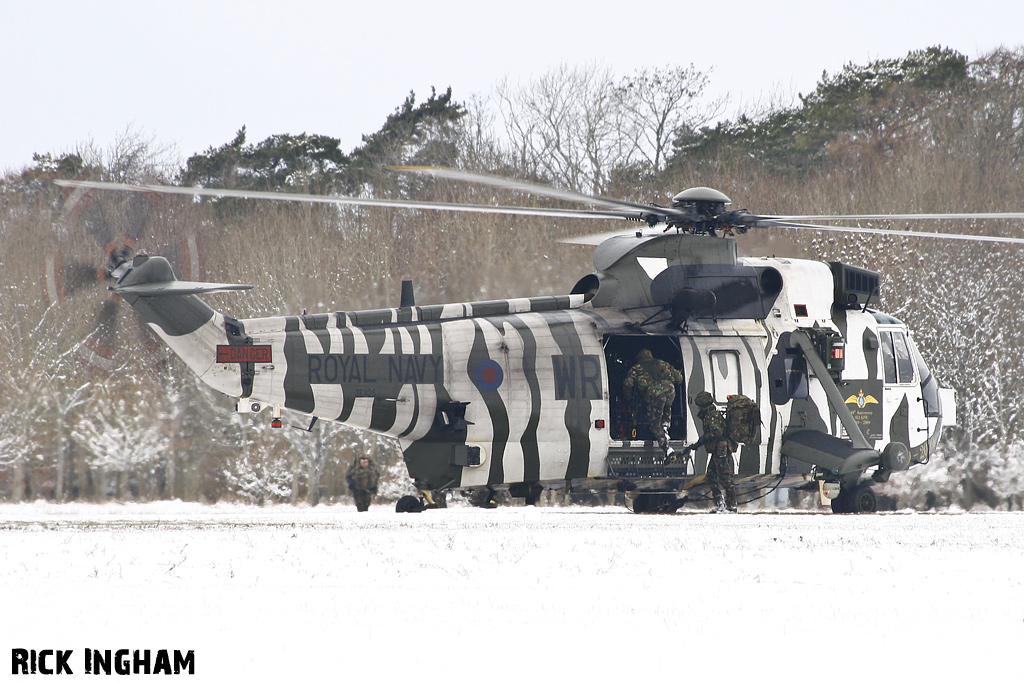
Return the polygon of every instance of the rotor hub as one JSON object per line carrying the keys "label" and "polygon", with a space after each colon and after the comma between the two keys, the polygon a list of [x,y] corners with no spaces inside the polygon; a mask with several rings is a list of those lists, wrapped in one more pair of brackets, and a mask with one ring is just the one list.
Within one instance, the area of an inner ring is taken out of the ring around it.
{"label": "rotor hub", "polygon": [[688,202],[715,202],[725,204],[731,203],[731,199],[723,193],[712,188],[706,187],[695,187],[682,191],[673,197],[673,203]]}
{"label": "rotor hub", "polygon": [[686,211],[709,218],[718,216],[724,213],[726,204],[731,203],[731,199],[723,193],[712,188],[704,187],[694,187],[683,191],[674,196],[672,208]]}

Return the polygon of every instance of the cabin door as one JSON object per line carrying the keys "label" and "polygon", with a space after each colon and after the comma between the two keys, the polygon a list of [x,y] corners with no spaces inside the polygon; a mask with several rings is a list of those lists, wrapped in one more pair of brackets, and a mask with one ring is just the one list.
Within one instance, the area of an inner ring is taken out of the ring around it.
{"label": "cabin door", "polygon": [[[638,335],[610,335],[604,339],[610,403],[610,434],[612,441],[652,441],[656,438],[647,425],[641,397],[628,395],[624,387],[624,382],[640,351],[647,348],[655,358],[666,361],[685,375],[678,341],[675,337]],[[672,412],[672,419],[669,434],[671,440],[682,440],[685,436],[686,415],[685,383],[677,387]]]}

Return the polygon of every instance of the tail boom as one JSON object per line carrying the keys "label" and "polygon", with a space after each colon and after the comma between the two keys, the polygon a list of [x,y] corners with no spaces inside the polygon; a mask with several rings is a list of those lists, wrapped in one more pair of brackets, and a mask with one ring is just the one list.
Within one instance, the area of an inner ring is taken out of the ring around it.
{"label": "tail boom", "polygon": [[228,330],[227,319],[196,296],[197,293],[243,289],[248,289],[249,285],[230,285],[219,283],[198,283],[177,281],[166,258],[141,255],[135,258],[130,269],[111,289],[131,305],[149,327],[207,384],[217,391],[236,397],[245,396],[241,365],[217,363],[217,346],[231,345],[234,340]]}

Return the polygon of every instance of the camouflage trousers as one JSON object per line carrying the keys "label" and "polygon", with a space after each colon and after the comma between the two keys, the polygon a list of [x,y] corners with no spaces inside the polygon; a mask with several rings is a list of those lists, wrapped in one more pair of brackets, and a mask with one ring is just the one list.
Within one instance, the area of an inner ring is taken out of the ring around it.
{"label": "camouflage trousers", "polygon": [[721,499],[724,489],[724,498],[726,506],[732,508],[736,506],[736,499],[733,481],[733,459],[731,453],[712,454],[708,462],[706,476],[706,481],[710,487],[716,503]]}
{"label": "camouflage trousers", "polygon": [[361,512],[369,510],[373,494],[369,491],[359,489],[351,491],[356,504],[357,510]]}
{"label": "camouflage trousers", "polygon": [[649,392],[645,395],[644,402],[646,413],[646,423],[649,429],[655,437],[662,451],[667,453],[669,436],[668,431],[671,424],[671,411],[675,396],[674,390],[666,392]]}

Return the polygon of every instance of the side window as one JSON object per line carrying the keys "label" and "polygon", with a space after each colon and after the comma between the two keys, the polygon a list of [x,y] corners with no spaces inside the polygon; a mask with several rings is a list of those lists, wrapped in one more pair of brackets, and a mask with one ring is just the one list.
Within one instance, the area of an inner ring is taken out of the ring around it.
{"label": "side window", "polygon": [[712,393],[716,402],[725,403],[729,395],[741,394],[739,363],[739,353],[732,351],[714,351],[709,354],[712,379]]}
{"label": "side window", "polygon": [[896,331],[892,333],[895,350],[898,381],[902,384],[906,384],[913,383],[915,378],[914,373],[915,364],[907,343],[907,340],[903,332]]}
{"label": "side window", "polygon": [[884,374],[884,381],[888,384],[893,384],[897,383],[897,376],[893,336],[891,332],[887,331],[880,332],[881,340],[881,346]]}

